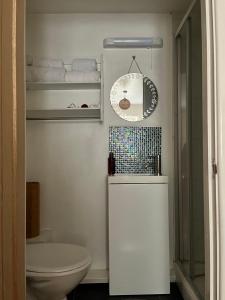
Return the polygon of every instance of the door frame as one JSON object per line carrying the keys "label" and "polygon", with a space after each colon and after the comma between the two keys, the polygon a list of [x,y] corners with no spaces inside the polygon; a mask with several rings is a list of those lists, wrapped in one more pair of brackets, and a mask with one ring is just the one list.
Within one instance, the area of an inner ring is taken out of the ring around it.
{"label": "door frame", "polygon": [[224,158],[225,144],[225,135],[224,131],[225,127],[225,86],[224,82],[225,74],[225,64],[224,53],[225,49],[224,30],[225,22],[224,18],[225,10],[225,4],[224,0],[211,0],[213,20],[214,48],[214,75],[215,73],[214,82],[215,112],[215,120],[217,133],[216,138],[217,145],[216,150],[216,157],[215,161],[217,166],[217,190],[216,188],[217,196],[216,200],[217,210],[217,274],[217,293],[218,295],[216,299],[220,300],[225,299],[225,287],[224,283],[225,279],[225,199],[225,162]]}
{"label": "door frame", "polygon": [[[0,66],[1,70],[0,75],[0,164],[1,168],[0,177],[0,266],[0,299],[5,300],[14,299],[25,300],[25,142],[25,97],[24,76],[25,0],[0,0]],[[225,278],[225,255],[221,257],[220,253],[224,253],[225,245],[225,207],[223,199],[225,198],[225,186],[223,182],[225,177],[225,164],[222,155],[225,148],[225,138],[222,134],[222,126],[225,122],[225,116],[223,116],[225,88],[222,78],[225,78],[225,61],[222,57],[224,46],[219,39],[214,41],[215,31],[225,26],[224,15],[224,0],[201,0],[203,15],[203,40],[205,47],[203,47],[203,55],[206,62],[205,69],[204,88],[207,101],[204,112],[207,116],[205,141],[207,145],[207,150],[204,156],[207,161],[206,171],[208,175],[205,179],[208,187],[206,191],[208,198],[205,207],[206,221],[209,225],[206,233],[208,244],[206,248],[206,259],[208,258],[206,283],[207,291],[206,299],[219,300],[225,298],[225,288],[222,284]],[[218,176],[213,176],[212,167],[212,161],[217,162],[218,155]],[[220,147],[216,148],[216,129],[218,130],[218,143]],[[212,116],[213,107],[217,108],[217,118],[215,111]],[[214,84],[219,90],[215,94]],[[217,121],[217,128],[215,128],[213,121]],[[218,76],[216,81],[214,77],[215,72]],[[216,96],[217,104],[212,101]],[[215,201],[215,192],[219,195]],[[214,59],[218,65],[213,64]],[[216,223],[219,217],[220,223]]]}
{"label": "door frame", "polygon": [[24,65],[25,17],[25,0],[1,0],[0,3],[0,99],[0,162],[1,169],[0,174],[0,279],[0,299],[5,300],[14,299],[21,300],[25,300],[25,115],[24,111],[25,105]]}
{"label": "door frame", "polygon": [[[216,164],[217,160],[217,156],[216,152],[217,146],[216,110],[215,91],[215,67],[214,63],[215,59],[214,48],[215,47],[214,42],[214,18],[212,1],[219,1],[217,0],[201,0],[202,36],[202,50],[203,68],[202,72],[203,76],[202,82],[203,86],[202,89],[204,102],[203,109],[203,137],[203,147],[204,151],[203,155],[204,165],[204,205],[205,227],[205,300],[220,300],[218,292],[218,266],[219,268],[218,253],[219,240],[218,231],[218,215],[217,182],[217,175],[213,173],[213,164]],[[193,7],[197,0],[193,0],[191,5],[179,27],[176,36],[178,34]],[[191,287],[188,282],[187,283],[183,277],[183,284],[191,300],[195,295],[191,295]]]}
{"label": "door frame", "polygon": [[213,0],[201,0],[202,20],[202,36],[203,44],[202,51],[204,64],[203,65],[203,99],[205,99],[205,104],[203,107],[203,114],[205,117],[203,120],[203,132],[204,130],[203,140],[204,154],[203,152],[204,166],[204,203],[205,225],[205,269],[206,273],[205,282],[205,299],[216,300],[222,300],[218,292],[218,270],[219,266],[218,262],[219,239],[218,232],[218,201],[217,192],[218,180],[215,168],[213,167],[217,165],[217,128],[216,124],[217,116],[216,108],[217,106],[215,94],[215,82],[216,78],[215,69],[215,35],[214,26],[215,18],[213,10]]}

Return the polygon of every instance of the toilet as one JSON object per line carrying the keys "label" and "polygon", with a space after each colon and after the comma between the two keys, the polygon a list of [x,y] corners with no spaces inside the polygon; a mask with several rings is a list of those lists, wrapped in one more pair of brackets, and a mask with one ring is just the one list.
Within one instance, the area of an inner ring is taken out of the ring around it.
{"label": "toilet", "polygon": [[67,299],[66,295],[75,288],[86,275],[91,264],[91,258],[86,249],[83,247],[71,244],[57,243],[33,243],[26,245],[26,267],[27,289],[27,300],[62,300]]}

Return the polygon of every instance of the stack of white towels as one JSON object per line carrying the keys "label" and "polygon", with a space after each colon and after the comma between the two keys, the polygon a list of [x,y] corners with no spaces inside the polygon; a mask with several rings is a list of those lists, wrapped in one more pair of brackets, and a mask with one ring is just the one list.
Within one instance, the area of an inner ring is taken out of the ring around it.
{"label": "stack of white towels", "polygon": [[97,69],[97,63],[95,59],[72,59],[71,70],[66,70],[63,60],[58,59],[44,58],[34,58],[28,55],[27,58],[27,67],[26,78],[28,82],[66,82],[85,83],[100,82],[100,73]]}
{"label": "stack of white towels", "polygon": [[73,70],[66,72],[65,77],[65,81],[68,82],[98,82],[100,79],[100,73],[97,69],[97,63],[95,59],[73,59],[71,69]]}

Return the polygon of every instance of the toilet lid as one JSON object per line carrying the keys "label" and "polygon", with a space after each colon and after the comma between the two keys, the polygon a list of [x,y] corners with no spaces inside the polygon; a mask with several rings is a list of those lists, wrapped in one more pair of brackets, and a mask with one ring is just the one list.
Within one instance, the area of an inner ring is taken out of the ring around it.
{"label": "toilet lid", "polygon": [[33,244],[27,244],[26,249],[26,271],[45,273],[60,272],[64,272],[76,269],[86,265],[90,264],[91,260],[89,255],[86,249],[80,246],[70,244],[54,243],[37,243]]}

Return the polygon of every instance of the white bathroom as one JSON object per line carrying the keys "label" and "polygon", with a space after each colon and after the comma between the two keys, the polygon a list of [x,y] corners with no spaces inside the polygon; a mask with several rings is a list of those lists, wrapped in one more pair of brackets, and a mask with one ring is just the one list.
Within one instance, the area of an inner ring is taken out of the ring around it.
{"label": "white bathroom", "polygon": [[[203,198],[202,141],[201,61],[201,18],[200,1],[181,0],[141,1],[64,0],[27,0],[26,37],[26,141],[27,215],[27,299],[35,300],[92,299],[205,299],[205,275]],[[141,98],[141,109],[132,109],[136,98]],[[185,193],[190,188],[190,192],[186,198]],[[147,104],[143,97],[149,97]]]}

